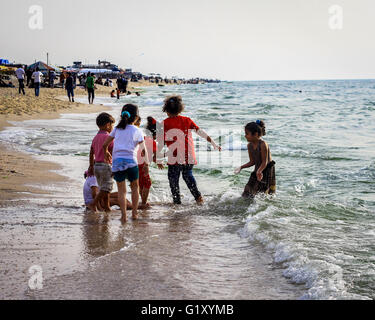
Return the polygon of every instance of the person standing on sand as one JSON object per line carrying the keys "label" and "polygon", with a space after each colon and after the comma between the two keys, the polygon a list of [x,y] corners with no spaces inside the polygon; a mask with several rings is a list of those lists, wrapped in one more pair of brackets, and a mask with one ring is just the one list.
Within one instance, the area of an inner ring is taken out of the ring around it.
{"label": "person standing on sand", "polygon": [[60,78],[60,82],[62,86],[63,90],[64,89],[65,77],[64,73],[62,72],[61,71]]}
{"label": "person standing on sand", "polygon": [[49,73],[49,86],[50,88],[54,88],[55,72],[52,70],[50,70]]}
{"label": "person standing on sand", "polygon": [[32,74],[32,78],[34,81],[35,96],[38,97],[39,95],[41,83],[41,78],[42,80],[43,75],[39,70],[39,68],[36,68],[36,71]]}
{"label": "person standing on sand", "polygon": [[71,73],[68,73],[68,76],[66,80],[65,88],[67,92],[68,97],[70,102],[74,102],[74,81],[72,76]]}
{"label": "person standing on sand", "polygon": [[24,96],[25,94],[24,86],[25,88],[24,82],[25,72],[22,66],[15,71],[19,84],[19,94],[21,94],[21,90]]}
{"label": "person standing on sand", "polygon": [[95,96],[94,91],[95,89],[94,78],[89,71],[86,81],[86,88],[87,88],[89,104],[93,104],[93,103]]}
{"label": "person standing on sand", "polygon": [[26,87],[27,85],[28,87],[31,80],[32,74],[33,73],[31,69],[29,67],[26,71],[26,75],[27,81]]}

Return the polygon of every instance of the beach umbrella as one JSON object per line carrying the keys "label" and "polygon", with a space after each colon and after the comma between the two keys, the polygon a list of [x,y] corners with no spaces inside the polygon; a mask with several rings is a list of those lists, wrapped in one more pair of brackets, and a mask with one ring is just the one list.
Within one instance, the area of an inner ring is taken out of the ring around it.
{"label": "beach umbrella", "polygon": [[39,61],[35,63],[28,66],[28,69],[34,69],[39,68],[39,69],[42,73],[44,70],[44,72],[49,71],[51,71],[49,70],[54,71],[55,69],[49,66],[45,63],[41,61]]}
{"label": "beach umbrella", "polygon": [[3,73],[11,73],[16,72],[14,71],[18,68],[13,67],[1,66],[0,64],[0,72]]}

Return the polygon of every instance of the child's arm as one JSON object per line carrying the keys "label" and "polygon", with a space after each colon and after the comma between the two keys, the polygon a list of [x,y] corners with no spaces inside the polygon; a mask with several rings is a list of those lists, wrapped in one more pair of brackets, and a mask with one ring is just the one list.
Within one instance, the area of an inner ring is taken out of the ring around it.
{"label": "child's arm", "polygon": [[103,145],[102,149],[103,148],[105,160],[107,160],[109,163],[112,159],[112,156],[110,152],[108,151],[108,147],[110,144],[114,139],[113,137],[109,136],[108,136],[103,144]]}
{"label": "child's arm", "polygon": [[263,177],[263,173],[262,173],[264,169],[265,169],[267,165],[268,153],[268,148],[266,142],[265,142],[261,144],[261,158],[262,162],[256,173],[258,182],[259,181],[261,181]]}
{"label": "child's arm", "polygon": [[139,142],[139,147],[141,148],[143,156],[144,166],[144,173],[147,174],[149,173],[149,163],[148,152],[145,143],[145,141],[141,141],[143,142]]}
{"label": "child's arm", "polygon": [[204,130],[200,129],[195,132],[201,137],[205,139],[209,142],[210,142],[216,151],[217,148],[220,152],[221,150],[221,146],[218,146],[213,139],[209,136],[208,135]]}
{"label": "child's arm", "polygon": [[92,186],[91,189],[92,198],[95,199],[96,196],[98,192],[98,187],[94,186]]}
{"label": "child's arm", "polygon": [[248,168],[256,164],[255,163],[251,158],[251,155],[249,149],[249,145],[246,147],[248,148],[248,152],[250,161],[247,163],[243,165],[236,169],[235,170],[235,174],[236,174],[240,173],[242,169]]}
{"label": "child's arm", "polygon": [[94,151],[91,145],[90,151],[89,162],[89,166],[88,170],[90,173],[91,174],[93,173],[94,161]]}

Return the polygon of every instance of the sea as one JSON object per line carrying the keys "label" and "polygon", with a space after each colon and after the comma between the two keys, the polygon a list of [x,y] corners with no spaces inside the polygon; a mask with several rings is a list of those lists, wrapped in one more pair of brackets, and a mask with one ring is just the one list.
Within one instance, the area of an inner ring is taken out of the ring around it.
{"label": "sea", "polygon": [[[90,144],[98,129],[95,123],[96,113],[82,114],[62,114],[59,119],[12,122],[12,126],[0,132],[0,139],[21,151],[32,154],[36,159],[52,161],[62,165],[58,173],[67,177],[69,181],[61,185],[52,183],[39,186],[53,194],[2,209],[0,220],[2,231],[12,235],[11,239],[16,240],[17,224],[27,223],[31,247],[43,243],[51,246],[51,250],[66,252],[67,259],[48,264],[44,288],[37,298],[184,299],[375,299],[375,80],[319,80],[313,81],[255,81],[189,85],[170,85],[139,88],[140,96],[131,95],[119,98],[97,97],[95,103],[111,107],[108,112],[118,121],[122,106],[128,102],[139,105],[143,128],[149,115],[161,122],[167,115],[162,112],[163,100],[170,95],[181,95],[185,104],[183,115],[188,116],[222,146],[222,152],[213,149],[206,141],[194,134],[198,163],[194,168],[195,178],[205,201],[203,206],[197,205],[181,177],[182,206],[173,205],[167,177],[167,169],[159,170],[154,163],[149,171],[153,182],[150,194],[151,209],[140,213],[140,220],[121,225],[119,209],[112,212],[108,221],[104,221],[101,214],[91,216],[83,211],[83,172],[88,168]],[[252,200],[242,198],[241,194],[253,169],[244,169],[236,176],[233,169],[249,161],[243,126],[259,119],[266,123],[266,134],[263,138],[269,145],[276,168],[277,191],[275,195],[258,195]],[[87,97],[77,97],[76,101],[87,103]],[[32,262],[43,267],[43,260]],[[8,242],[8,251],[15,250]]]}

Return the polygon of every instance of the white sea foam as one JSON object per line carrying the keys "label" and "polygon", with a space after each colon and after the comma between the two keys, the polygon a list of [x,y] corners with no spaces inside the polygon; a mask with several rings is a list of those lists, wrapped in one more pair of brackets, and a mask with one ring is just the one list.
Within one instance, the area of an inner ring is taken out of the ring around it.
{"label": "white sea foam", "polygon": [[[292,239],[277,240],[275,237],[276,233],[271,229],[262,227],[263,223],[272,224],[273,228],[282,228],[286,225],[293,222],[290,217],[277,217],[276,214],[278,210],[275,206],[269,206],[262,210],[262,205],[258,204],[249,206],[247,212],[251,214],[246,219],[245,227],[240,232],[241,236],[246,237],[251,241],[259,243],[272,253],[274,262],[284,267],[283,276],[297,284],[304,284],[306,287],[306,293],[299,298],[304,299],[366,299],[366,297],[347,292],[348,285],[343,278],[343,269],[337,264],[344,261],[349,261],[355,257],[342,253],[338,253],[329,259],[321,253],[320,257],[312,260],[308,255],[315,251],[305,246],[303,242],[297,243]],[[319,251],[314,253],[319,256]]]}

